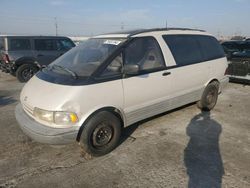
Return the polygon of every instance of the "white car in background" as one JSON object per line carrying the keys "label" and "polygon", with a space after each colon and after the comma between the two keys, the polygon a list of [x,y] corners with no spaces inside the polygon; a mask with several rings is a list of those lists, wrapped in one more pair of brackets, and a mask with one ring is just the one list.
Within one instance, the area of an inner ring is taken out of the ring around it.
{"label": "white car in background", "polygon": [[89,37],[74,37],[70,36],[69,38],[73,41],[76,46],[77,46],[85,41],[89,39]]}
{"label": "white car in background", "polygon": [[227,68],[227,62],[222,47],[212,35],[200,30],[168,28],[164,29],[140,30],[123,33],[106,34],[94,37],[74,48],[37,73],[23,88],[20,98],[21,102],[16,108],[16,118],[25,133],[38,142],[52,144],[64,144],[78,141],[87,153],[97,156],[103,155],[113,150],[118,144],[122,128],[139,121],[198,100],[198,108],[205,110],[212,110],[216,104],[218,95],[228,81],[225,72]]}

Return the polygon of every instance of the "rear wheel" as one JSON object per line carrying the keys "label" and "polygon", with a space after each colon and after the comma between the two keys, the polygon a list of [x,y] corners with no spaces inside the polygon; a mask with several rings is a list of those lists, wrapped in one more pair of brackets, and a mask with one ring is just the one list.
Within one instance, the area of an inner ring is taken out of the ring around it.
{"label": "rear wheel", "polygon": [[26,82],[39,70],[37,66],[30,64],[24,64],[19,67],[18,68],[16,72],[16,76],[19,81],[22,82]]}
{"label": "rear wheel", "polygon": [[112,151],[118,144],[120,139],[121,131],[121,124],[120,119],[110,112],[106,111],[101,111],[96,114],[87,122],[83,129],[81,136],[80,143],[85,152],[86,152],[94,156],[99,156],[104,155]]}
{"label": "rear wheel", "polygon": [[209,84],[208,84],[203,93],[201,100],[197,102],[197,105],[201,110],[208,111],[212,110],[215,106],[217,102],[219,90],[219,83],[217,82],[213,82]]}

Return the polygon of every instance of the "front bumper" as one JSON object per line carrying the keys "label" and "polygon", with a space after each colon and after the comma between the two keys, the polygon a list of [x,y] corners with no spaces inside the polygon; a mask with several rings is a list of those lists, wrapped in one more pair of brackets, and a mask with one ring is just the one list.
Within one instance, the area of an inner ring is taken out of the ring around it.
{"label": "front bumper", "polygon": [[28,136],[34,140],[38,142],[43,143],[54,145],[59,145],[68,144],[73,142],[76,141],[77,136],[79,129],[79,127],[61,128],[54,128],[46,126],[37,122],[27,115],[25,111],[23,109],[21,104],[20,103],[16,106],[15,113],[16,119],[24,133]]}

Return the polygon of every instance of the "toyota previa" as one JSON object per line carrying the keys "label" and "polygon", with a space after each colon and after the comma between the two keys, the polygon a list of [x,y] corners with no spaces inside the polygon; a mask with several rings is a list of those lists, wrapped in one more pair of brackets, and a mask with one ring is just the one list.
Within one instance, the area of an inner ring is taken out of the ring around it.
{"label": "toyota previa", "polygon": [[227,83],[228,79],[225,75],[227,64],[224,52],[218,41],[211,35],[201,30],[169,28],[167,29],[159,29],[141,30],[100,35],[89,39],[60,57],[45,68],[41,70],[29,80],[22,90],[19,103],[15,112],[16,118],[23,132],[36,141],[53,145],[78,142],[87,153],[96,156],[104,155],[113,150],[119,143],[120,136],[124,127],[164,112],[197,101],[197,106],[203,110],[210,110],[214,108],[219,94]]}

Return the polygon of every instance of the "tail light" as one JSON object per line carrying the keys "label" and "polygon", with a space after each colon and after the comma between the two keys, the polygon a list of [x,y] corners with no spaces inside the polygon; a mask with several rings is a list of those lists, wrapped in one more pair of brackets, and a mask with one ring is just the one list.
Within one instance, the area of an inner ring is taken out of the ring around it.
{"label": "tail light", "polygon": [[9,56],[7,54],[3,54],[2,57],[2,58],[5,63],[9,63],[10,61]]}

